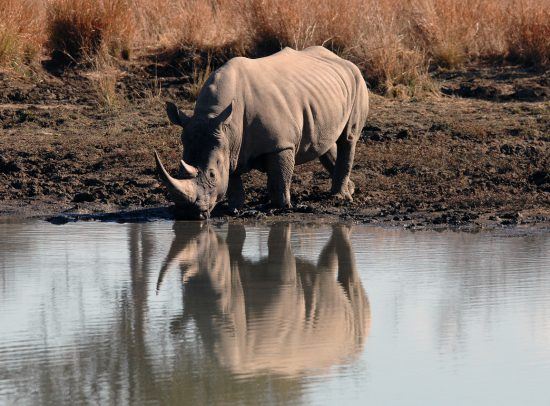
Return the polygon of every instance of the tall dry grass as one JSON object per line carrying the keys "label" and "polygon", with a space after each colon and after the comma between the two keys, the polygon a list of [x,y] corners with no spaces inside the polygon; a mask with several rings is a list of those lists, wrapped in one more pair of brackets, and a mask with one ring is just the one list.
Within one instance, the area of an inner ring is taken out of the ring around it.
{"label": "tall dry grass", "polygon": [[32,61],[41,50],[44,40],[43,22],[44,20],[44,4],[42,0],[0,0],[0,67],[18,67],[23,63]]}
{"label": "tall dry grass", "polygon": [[[188,75],[211,64],[215,67],[234,55],[261,56],[274,52],[285,46],[301,49],[311,45],[323,45],[360,66],[370,84],[383,92],[413,94],[430,88],[429,71],[435,67],[455,67],[474,60],[512,61],[542,67],[550,66],[550,0],[327,0],[320,2],[305,0],[1,0],[0,12],[3,21],[11,21],[7,27],[0,22],[0,62],[20,58],[27,46],[42,47],[50,54],[66,56],[69,60],[78,62],[97,55],[128,56],[132,49],[139,53],[162,49],[188,58]],[[32,2],[47,11],[40,17],[27,17]]]}
{"label": "tall dry grass", "polygon": [[546,67],[550,66],[550,1],[544,1],[544,8],[539,4],[539,0],[523,1],[514,8],[514,20],[512,25],[511,23],[506,31],[508,46],[507,52],[509,57],[525,62]]}
{"label": "tall dry grass", "polygon": [[134,37],[135,23],[132,9],[133,3],[129,0],[50,0],[47,9],[46,31],[48,39],[47,46],[51,53],[76,61],[102,54],[108,54],[128,58]]}
{"label": "tall dry grass", "polygon": [[[385,93],[395,94],[424,92],[433,88],[428,72],[434,67],[451,68],[476,60],[511,60],[529,65],[548,66],[550,57],[550,0],[326,0],[322,2],[313,2],[306,0],[221,0],[211,1],[189,0],[140,0],[140,15],[162,15],[166,18],[155,18],[155,32],[163,46],[180,51],[203,51],[214,62],[236,55],[259,56],[271,53],[285,46],[301,49],[311,45],[324,45],[360,66],[370,84]],[[141,18],[147,27],[148,18]]]}

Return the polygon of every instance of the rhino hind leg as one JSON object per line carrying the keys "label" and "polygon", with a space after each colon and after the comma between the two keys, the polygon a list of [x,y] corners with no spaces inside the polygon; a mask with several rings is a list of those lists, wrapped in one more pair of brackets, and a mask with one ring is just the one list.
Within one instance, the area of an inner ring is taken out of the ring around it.
{"label": "rhino hind leg", "polygon": [[267,166],[268,188],[270,200],[271,204],[276,207],[287,208],[291,207],[290,192],[290,187],[295,161],[295,154],[293,149],[288,149],[275,153],[267,154]]}
{"label": "rhino hind leg", "polygon": [[334,169],[331,194],[346,200],[353,201],[351,191],[348,189],[349,179],[353,163],[355,151],[355,137],[349,137],[345,131],[337,141],[337,154],[334,166]]}
{"label": "rhino hind leg", "polygon": [[244,204],[245,198],[245,193],[242,181],[241,176],[236,175],[232,175],[229,177],[228,190],[228,204],[230,210],[238,210],[242,208]]}
{"label": "rhino hind leg", "polygon": [[[323,155],[319,157],[320,162],[329,173],[333,179],[333,191],[334,189],[334,171],[337,158],[337,148],[336,144]],[[347,192],[343,194],[351,196],[354,194],[355,188],[354,182],[349,178],[346,186]]]}

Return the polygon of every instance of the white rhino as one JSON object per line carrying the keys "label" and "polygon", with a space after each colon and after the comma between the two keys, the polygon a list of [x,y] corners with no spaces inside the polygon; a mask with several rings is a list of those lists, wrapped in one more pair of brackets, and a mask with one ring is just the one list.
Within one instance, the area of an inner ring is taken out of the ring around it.
{"label": "white rhino", "polygon": [[235,374],[273,373],[288,376],[295,376],[311,370],[323,370],[353,359],[362,351],[370,326],[370,306],[355,267],[348,227],[335,226],[331,237],[319,256],[317,265],[294,257],[290,244],[290,225],[276,225],[270,229],[268,244],[268,256],[257,262],[246,260],[241,253],[246,233],[242,226],[230,225],[226,242],[209,227],[197,229],[195,235],[190,234],[188,226],[175,224],[176,236],[159,277],[159,289],[166,270],[177,263],[181,268],[185,287],[183,320],[176,320],[174,324],[180,325],[191,317],[197,327],[207,351],[214,354],[220,364]]}
{"label": "white rhino", "polygon": [[192,117],[188,117],[172,103],[167,103],[167,113],[171,122],[182,127],[183,154],[180,171],[181,179],[172,178],[163,166],[157,153],[155,155],[159,175],[180,212],[192,218],[207,218],[214,207],[227,193],[230,209],[237,209],[245,202],[241,174],[254,168],[267,173],[269,198],[273,206],[290,207],[290,185],[294,166],[318,158],[332,176],[332,193],[342,198],[352,200],[354,186],[349,177],[353,163],[355,146],[367,118],[369,99],[367,87],[359,69],[352,63],[339,57],[325,48],[316,46],[299,51],[288,48],[268,57],[253,59],[241,57],[233,58],[210,76],[199,94]]}

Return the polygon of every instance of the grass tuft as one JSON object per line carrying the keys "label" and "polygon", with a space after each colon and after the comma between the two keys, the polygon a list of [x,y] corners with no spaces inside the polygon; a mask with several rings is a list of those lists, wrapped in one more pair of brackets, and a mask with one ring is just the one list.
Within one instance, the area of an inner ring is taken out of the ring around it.
{"label": "grass tuft", "polygon": [[53,57],[78,62],[85,61],[98,55],[110,55],[129,58],[129,56],[135,31],[135,24],[130,1],[126,0],[52,0],[48,5],[47,31],[48,39],[47,45]]}
{"label": "grass tuft", "polygon": [[120,78],[123,74],[114,62],[112,57],[105,57],[97,56],[91,63],[90,69],[87,70],[85,75],[90,81],[91,87],[95,93],[97,101],[99,107],[106,110],[114,111],[123,106],[126,100],[124,96],[119,90],[117,86]]}

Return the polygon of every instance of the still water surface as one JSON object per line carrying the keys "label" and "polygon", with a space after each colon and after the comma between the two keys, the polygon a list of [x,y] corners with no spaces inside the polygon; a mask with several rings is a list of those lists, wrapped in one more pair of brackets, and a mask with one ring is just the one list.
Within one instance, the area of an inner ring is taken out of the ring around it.
{"label": "still water surface", "polygon": [[79,223],[60,226],[36,222],[0,225],[0,404],[250,404],[499,405],[550,405],[550,234],[521,237],[445,232],[410,232],[355,226],[249,226],[159,222],[140,224]]}

